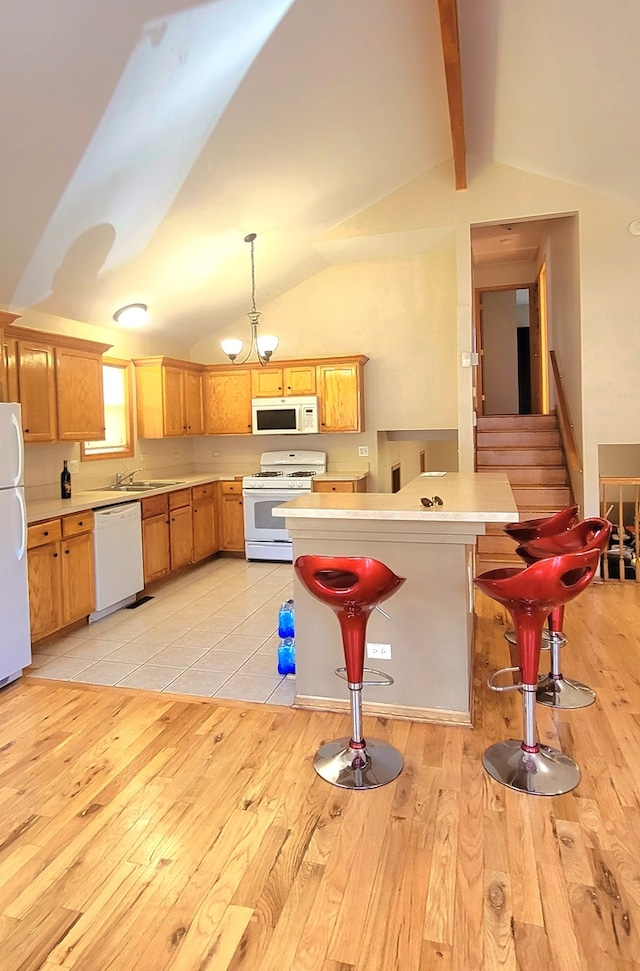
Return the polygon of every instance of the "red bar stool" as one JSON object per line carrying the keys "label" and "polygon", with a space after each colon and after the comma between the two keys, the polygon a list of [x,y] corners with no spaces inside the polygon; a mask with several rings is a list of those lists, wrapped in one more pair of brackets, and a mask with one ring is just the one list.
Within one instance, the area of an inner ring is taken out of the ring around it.
{"label": "red bar stool", "polygon": [[[564,677],[561,670],[560,650],[568,641],[563,632],[564,605],[553,610],[548,617],[548,635],[551,659],[548,679],[538,685],[537,700],[540,704],[561,709],[575,709],[589,706],[596,700],[596,693],[582,682]],[[612,529],[610,522],[597,516],[584,520],[560,534],[522,544],[516,551],[526,563],[531,564],[540,560],[570,552],[596,550],[602,553],[607,548]]]}
{"label": "red bar stool", "polygon": [[[506,524],[503,531],[518,543],[523,544],[531,541],[553,536],[570,528],[578,521],[578,505],[574,504],[560,510],[550,516],[520,521]],[[551,647],[552,637],[545,629],[543,633],[543,649]],[[509,643],[516,644],[514,629],[506,630],[505,637]]]}
{"label": "red bar stool", "polygon": [[[538,742],[535,719],[535,706],[541,638],[545,619],[551,611],[579,595],[592,580],[597,568],[600,554],[598,550],[570,553],[542,560],[524,568],[508,568],[490,571],[475,578],[474,582],[479,589],[506,607],[513,617],[520,665],[515,668],[505,668],[492,674],[488,680],[489,687],[498,691],[522,689],[523,696],[524,740],[511,739],[495,743],[486,750],[483,756],[483,764],[487,772],[497,781],[515,790],[538,795],[558,795],[572,790],[579,782],[581,772],[575,762],[558,750]],[[505,671],[522,671],[521,683],[499,686],[494,683],[495,678]]]}
{"label": "red bar stool", "polygon": [[555,535],[575,525],[578,519],[578,505],[571,505],[550,516],[510,523],[504,526],[504,532],[520,544]]}
{"label": "red bar stool", "polygon": [[[298,577],[311,594],[334,611],[340,623],[346,666],[337,668],[335,674],[347,680],[350,697],[352,732],[351,738],[341,738],[322,745],[314,759],[315,770],[325,780],[340,787],[354,789],[371,789],[387,784],[398,776],[403,766],[402,756],[394,747],[380,740],[364,739],[362,732],[362,689],[364,685],[391,685],[394,679],[385,673],[364,667],[364,659],[367,622],[372,611],[395,592],[406,580],[397,576],[381,562],[368,557],[341,557],[304,555],[297,558],[294,566]],[[377,680],[363,681],[364,671],[376,676]]]}

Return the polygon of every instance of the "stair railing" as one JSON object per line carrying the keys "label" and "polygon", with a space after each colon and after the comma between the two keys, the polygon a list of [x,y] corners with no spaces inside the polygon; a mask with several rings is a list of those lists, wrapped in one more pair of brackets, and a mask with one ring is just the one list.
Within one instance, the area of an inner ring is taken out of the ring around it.
{"label": "stair railing", "polygon": [[555,350],[550,350],[550,356],[556,391],[557,411],[558,423],[565,456],[573,499],[579,502],[583,492],[583,471],[581,459],[576,444],[574,429],[574,425],[571,419],[568,403],[563,383],[563,378]]}
{"label": "stair railing", "polygon": [[603,558],[602,579],[634,580],[640,584],[640,570],[638,566],[640,559],[640,477],[628,477],[600,476],[601,500],[601,515],[615,524],[609,551]]}

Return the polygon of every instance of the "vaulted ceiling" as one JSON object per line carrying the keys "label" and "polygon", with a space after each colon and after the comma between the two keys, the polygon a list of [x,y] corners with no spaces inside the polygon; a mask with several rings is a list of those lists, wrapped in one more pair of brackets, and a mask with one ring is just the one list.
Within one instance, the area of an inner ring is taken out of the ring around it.
{"label": "vaulted ceiling", "polygon": [[[105,326],[118,306],[139,300],[149,304],[152,329],[176,330],[193,343],[249,310],[250,268],[245,234],[256,232],[258,305],[323,269],[328,256],[314,243],[333,227],[450,157],[452,146],[437,0],[213,0],[196,4],[180,0],[22,0],[3,9],[0,181],[0,307],[17,311],[30,307]],[[585,4],[583,0],[458,0],[467,152],[484,158],[640,200],[640,97],[634,50],[640,34],[640,4],[627,0]]]}

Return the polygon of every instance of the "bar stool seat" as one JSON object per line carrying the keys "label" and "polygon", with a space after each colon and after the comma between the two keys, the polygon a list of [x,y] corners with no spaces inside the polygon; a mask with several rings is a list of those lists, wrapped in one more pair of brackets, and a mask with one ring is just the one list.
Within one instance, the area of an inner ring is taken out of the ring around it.
{"label": "bar stool seat", "polygon": [[[513,618],[522,679],[520,683],[500,686],[494,681],[502,672],[494,672],[488,680],[489,687],[495,690],[522,690],[523,698],[524,738],[520,740],[510,739],[495,743],[486,750],[483,756],[483,767],[497,782],[519,791],[539,795],[558,795],[572,790],[579,783],[580,771],[576,763],[557,749],[538,743],[535,721],[535,700],[538,683],[538,670],[542,630],[546,618],[551,611],[579,595],[594,578],[600,555],[598,549],[550,557],[523,568],[508,568],[490,571],[475,578],[474,584],[486,594],[506,607]],[[518,668],[502,669],[512,672]]]}
{"label": "bar stool seat", "polygon": [[[573,504],[549,516],[510,523],[504,526],[504,532],[519,544],[524,544],[531,541],[553,536],[566,530],[575,525],[578,520],[578,514],[579,508],[577,504]],[[543,648],[550,647],[552,638],[546,630],[543,633]],[[515,644],[515,633],[512,629],[505,632],[505,637],[509,643]]]}
{"label": "bar stool seat", "polygon": [[578,519],[578,504],[573,504],[549,516],[510,523],[504,526],[504,532],[519,543],[523,543],[555,535],[575,525]]}
{"label": "bar stool seat", "polygon": [[[550,612],[547,622],[551,660],[548,678],[538,685],[537,700],[542,705],[562,709],[575,709],[589,706],[594,703],[597,694],[589,686],[577,680],[564,677],[561,670],[560,649],[568,642],[563,630],[564,604]],[[569,552],[596,550],[602,553],[608,546],[612,526],[609,521],[597,516],[583,520],[564,532],[545,538],[530,541],[519,546],[516,551],[527,564]]]}
{"label": "bar stool seat", "polygon": [[[372,611],[382,602],[387,599],[405,582],[405,578],[397,576],[384,563],[369,557],[339,557],[315,555],[299,556],[294,565],[296,575],[311,594],[334,611],[340,623],[346,667],[336,668],[336,675],[346,678],[349,690],[352,730],[351,738],[344,737],[322,745],[314,758],[314,768],[319,775],[331,784],[350,789],[371,789],[387,784],[398,776],[403,766],[402,755],[388,743],[375,739],[364,739],[362,732],[362,687],[369,684],[390,685],[394,680],[384,672],[364,667],[367,622]],[[375,680],[362,680],[365,670]]]}

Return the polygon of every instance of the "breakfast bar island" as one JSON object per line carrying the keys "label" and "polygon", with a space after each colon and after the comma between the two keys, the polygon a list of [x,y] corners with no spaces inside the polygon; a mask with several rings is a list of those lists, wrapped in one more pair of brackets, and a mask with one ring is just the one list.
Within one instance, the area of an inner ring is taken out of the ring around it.
{"label": "breakfast bar island", "polygon": [[[443,724],[471,725],[471,680],[473,641],[473,580],[476,537],[485,533],[487,523],[508,523],[519,517],[507,477],[501,473],[448,473],[438,476],[420,475],[395,494],[355,493],[320,494],[311,493],[278,506],[272,514],[284,517],[293,545],[293,560],[302,554],[373,557],[407,580],[383,606],[390,619],[375,610],[368,621],[366,666],[387,672],[395,680],[392,686],[366,686],[363,699],[364,714],[407,718]],[[294,591],[296,618],[296,707],[347,711],[347,686],[333,671],[344,664],[340,627],[333,611],[311,596],[295,576]],[[441,497],[442,505],[423,506],[421,498]],[[391,659],[380,659],[390,649]]]}

